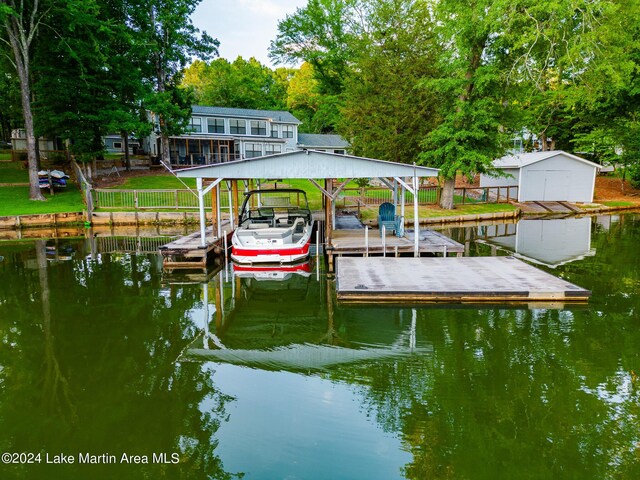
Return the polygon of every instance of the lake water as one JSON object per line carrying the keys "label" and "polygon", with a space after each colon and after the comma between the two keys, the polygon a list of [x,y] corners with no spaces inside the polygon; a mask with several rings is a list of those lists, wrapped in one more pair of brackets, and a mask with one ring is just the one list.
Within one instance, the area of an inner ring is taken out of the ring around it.
{"label": "lake water", "polygon": [[98,253],[87,240],[67,240],[0,243],[0,448],[0,479],[220,479],[233,478],[260,479],[638,479],[640,470],[640,214],[474,227],[446,232],[465,244],[470,255],[515,254],[554,274],[593,291],[589,305],[560,308],[444,306],[342,306],[335,302],[332,283],[312,262],[308,272],[242,278],[227,270],[209,278],[163,274],[158,255]]}

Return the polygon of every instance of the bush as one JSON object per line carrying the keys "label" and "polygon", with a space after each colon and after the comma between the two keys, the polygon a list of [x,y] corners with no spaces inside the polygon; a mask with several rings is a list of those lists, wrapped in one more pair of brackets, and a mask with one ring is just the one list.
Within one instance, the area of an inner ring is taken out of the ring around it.
{"label": "bush", "polygon": [[633,188],[640,189],[640,163],[636,163],[627,167],[628,178]]}

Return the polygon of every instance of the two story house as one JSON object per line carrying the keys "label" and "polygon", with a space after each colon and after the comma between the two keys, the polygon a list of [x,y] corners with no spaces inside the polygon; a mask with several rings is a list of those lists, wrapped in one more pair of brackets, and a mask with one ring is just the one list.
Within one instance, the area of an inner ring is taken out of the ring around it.
{"label": "two story house", "polygon": [[[335,135],[298,136],[298,126],[302,123],[289,112],[283,111],[259,110],[203,106],[194,105],[192,109],[192,116],[187,133],[178,136],[170,137],[170,161],[173,166],[181,166],[202,165],[256,157],[309,148],[313,149],[319,146],[326,150],[345,154],[348,143]],[[160,151],[160,138],[154,135],[150,140],[150,154],[157,157]]]}

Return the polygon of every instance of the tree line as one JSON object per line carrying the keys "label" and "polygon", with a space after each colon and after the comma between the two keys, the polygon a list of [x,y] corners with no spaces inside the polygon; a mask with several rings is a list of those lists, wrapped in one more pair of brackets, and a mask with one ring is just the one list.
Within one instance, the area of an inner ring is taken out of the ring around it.
{"label": "tree line", "polygon": [[640,8],[638,0],[313,0],[280,22],[277,38],[270,45],[271,58],[279,63],[306,62],[311,66],[319,95],[334,109],[329,115],[334,129],[350,140],[355,153],[377,158],[439,167],[444,180],[443,207],[452,208],[455,174],[495,173],[490,162],[513,147],[514,138],[522,138],[526,150],[535,147],[542,149],[562,149],[578,152],[597,162],[613,162],[631,166],[632,173],[640,180],[639,105],[639,52]]}
{"label": "tree line", "polygon": [[45,200],[39,190],[37,177],[38,159],[36,138],[43,136],[65,140],[70,151],[82,159],[94,157],[103,151],[102,137],[110,132],[119,132],[125,140],[125,153],[129,135],[146,136],[154,127],[161,138],[163,156],[168,157],[168,136],[182,131],[189,119],[192,101],[191,92],[180,87],[183,68],[195,57],[207,59],[217,53],[218,41],[193,26],[190,16],[201,0],[3,0],[0,5],[0,51],[2,55],[0,87],[5,93],[0,101],[2,121],[25,125],[30,181],[30,199]]}

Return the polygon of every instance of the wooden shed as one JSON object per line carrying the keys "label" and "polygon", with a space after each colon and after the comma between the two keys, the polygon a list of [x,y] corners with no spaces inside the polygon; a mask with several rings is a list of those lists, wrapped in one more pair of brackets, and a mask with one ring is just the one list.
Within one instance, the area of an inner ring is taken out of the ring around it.
{"label": "wooden shed", "polygon": [[[593,201],[595,177],[600,165],[564,151],[546,151],[542,152],[521,153],[508,155],[494,161],[494,166],[503,170],[507,177],[493,177],[486,175],[482,175],[480,181],[480,187],[509,186],[517,186],[517,197],[519,202],[534,201],[552,201],[589,202]],[[509,195],[515,197],[514,191]]]}

